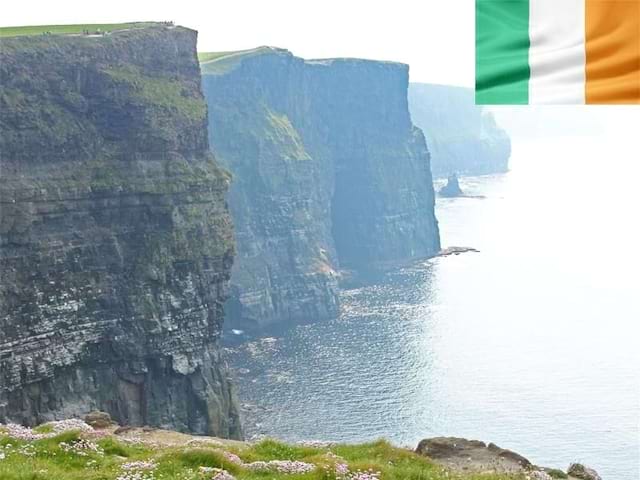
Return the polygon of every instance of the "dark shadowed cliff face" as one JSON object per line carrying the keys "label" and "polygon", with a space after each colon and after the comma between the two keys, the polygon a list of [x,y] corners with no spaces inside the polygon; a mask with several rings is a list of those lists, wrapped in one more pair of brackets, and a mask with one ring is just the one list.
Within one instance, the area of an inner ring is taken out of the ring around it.
{"label": "dark shadowed cliff face", "polygon": [[362,271],[378,265],[386,265],[432,255],[439,250],[439,234],[434,212],[434,199],[429,154],[422,132],[411,123],[407,102],[408,67],[403,64],[344,59],[312,63],[314,74],[318,77],[316,103],[320,125],[331,124],[327,145],[333,164],[335,186],[332,202],[332,231],[341,267]]}
{"label": "dark shadowed cliff face", "polygon": [[429,157],[422,133],[411,124],[407,106],[408,67],[393,63],[353,60],[304,61],[283,50],[264,48],[230,55],[202,64],[204,93],[209,106],[211,147],[218,158],[235,175],[228,199],[237,231],[238,257],[233,269],[230,319],[233,326],[265,325],[282,322],[307,322],[336,316],[339,310],[337,290],[339,268],[359,270],[434,254],[439,248],[439,235],[434,214]]}
{"label": "dark shadowed cliff face", "polygon": [[506,132],[496,125],[493,115],[483,107],[475,105],[474,95],[471,89],[450,86],[413,83],[409,85],[409,105],[412,119],[425,133],[431,154],[431,165],[434,176],[447,176],[452,173],[458,173],[475,175],[507,171],[511,152],[511,142]]}
{"label": "dark shadowed cliff face", "polygon": [[233,437],[241,435],[235,403],[218,344],[234,251],[232,227],[224,198],[229,182],[228,175],[217,166],[208,149],[206,105],[201,95],[199,69],[195,54],[196,32],[159,26],[97,37],[45,36],[0,39],[0,153],[2,181],[0,185],[0,420],[30,423],[81,415],[93,409],[106,410],[122,423],[151,425]]}

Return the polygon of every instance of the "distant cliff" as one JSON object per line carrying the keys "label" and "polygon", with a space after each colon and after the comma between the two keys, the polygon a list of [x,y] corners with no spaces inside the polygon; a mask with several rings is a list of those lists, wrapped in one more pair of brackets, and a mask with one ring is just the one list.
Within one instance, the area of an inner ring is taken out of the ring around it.
{"label": "distant cliff", "polygon": [[447,176],[452,173],[457,173],[475,175],[507,171],[511,151],[511,142],[506,132],[497,126],[492,113],[480,106],[475,105],[474,94],[471,89],[450,86],[412,83],[409,87],[409,106],[413,122],[424,131],[431,154],[431,165],[434,176]]}
{"label": "distant cliff", "polygon": [[428,153],[422,132],[411,123],[407,103],[408,67],[401,64],[350,59],[306,61],[284,50],[265,48],[223,55],[202,64],[204,93],[210,110],[210,140],[215,155],[235,176],[228,200],[237,231],[238,255],[232,275],[231,325],[250,326],[284,322],[305,322],[338,315],[338,278],[341,268],[356,271],[432,255],[439,250],[439,235],[433,208],[434,200]]}
{"label": "distant cliff", "polygon": [[80,415],[94,409],[106,410],[123,424],[163,426],[183,431],[241,437],[236,406],[218,344],[234,251],[232,225],[224,199],[230,179],[211,157],[207,135],[207,109],[201,92],[199,67],[196,57],[196,31],[158,25],[99,35],[40,35],[0,39],[0,209],[0,422],[13,421],[29,424]]}

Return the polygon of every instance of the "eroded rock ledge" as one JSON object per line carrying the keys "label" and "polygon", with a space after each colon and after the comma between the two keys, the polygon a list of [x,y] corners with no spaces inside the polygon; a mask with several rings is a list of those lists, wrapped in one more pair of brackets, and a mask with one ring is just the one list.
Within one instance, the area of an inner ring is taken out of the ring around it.
{"label": "eroded rock ledge", "polygon": [[601,480],[600,476],[593,470],[580,464],[571,464],[566,474],[560,470],[536,466],[523,456],[515,452],[499,447],[492,443],[486,444],[482,441],[451,437],[436,437],[422,440],[416,448],[416,453],[427,457],[453,471],[466,472],[508,474],[525,473],[530,480],[547,480],[558,479],[581,480]]}

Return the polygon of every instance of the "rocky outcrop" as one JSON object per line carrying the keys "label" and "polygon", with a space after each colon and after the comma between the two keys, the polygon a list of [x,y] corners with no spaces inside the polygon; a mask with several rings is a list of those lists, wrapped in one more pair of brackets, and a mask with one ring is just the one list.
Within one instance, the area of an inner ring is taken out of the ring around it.
{"label": "rocky outcrop", "polygon": [[581,464],[577,463],[574,463],[570,465],[567,473],[571,476],[581,480],[602,480],[600,476],[596,471]]}
{"label": "rocky outcrop", "polygon": [[408,66],[394,63],[346,59],[304,61],[285,50],[266,48],[224,55],[202,64],[204,92],[210,111],[210,140],[215,155],[235,176],[228,199],[237,230],[238,256],[233,272],[229,324],[239,328],[277,323],[296,323],[332,317],[338,314],[338,281],[341,268],[357,271],[434,254],[439,251],[439,235],[433,208],[434,199],[428,153],[422,132],[411,123],[407,103]]}
{"label": "rocky outcrop", "polygon": [[0,155],[2,180],[0,187],[0,420],[30,424],[85,414],[92,410],[106,411],[119,423],[138,425],[146,424],[186,431],[236,437],[241,436],[235,400],[218,344],[234,251],[232,227],[225,201],[230,176],[218,167],[208,149],[206,105],[202,96],[194,30],[157,25],[100,36],[37,36],[0,39]]}
{"label": "rocky outcrop", "polygon": [[459,182],[457,175],[454,173],[448,176],[447,184],[439,190],[439,194],[444,197],[455,197],[462,196],[463,192],[460,187]]}
{"label": "rocky outcrop", "polygon": [[507,171],[509,158],[511,154],[511,142],[506,132],[496,125],[493,114],[485,108],[475,105],[473,89],[441,85],[413,83],[409,87],[409,106],[413,122],[425,132],[431,155],[431,165],[434,176],[443,177],[455,172],[470,175],[477,175]]}
{"label": "rocky outcrop", "polygon": [[571,464],[566,474],[561,470],[535,466],[528,459],[517,453],[500,447],[492,443],[486,444],[482,441],[451,437],[436,437],[421,440],[416,449],[416,453],[428,457],[437,463],[455,472],[466,472],[504,474],[524,474],[524,478],[535,480],[551,480],[555,479],[582,480],[602,480],[595,471],[580,464]]}
{"label": "rocky outcrop", "polygon": [[518,472],[524,469],[528,470],[532,468],[531,462],[517,453],[499,447],[494,444],[487,445],[481,441],[450,437],[436,437],[422,440],[416,449],[416,453],[427,456],[442,463],[455,470],[462,465],[466,468],[474,468],[480,471],[490,470],[501,473],[507,473]]}

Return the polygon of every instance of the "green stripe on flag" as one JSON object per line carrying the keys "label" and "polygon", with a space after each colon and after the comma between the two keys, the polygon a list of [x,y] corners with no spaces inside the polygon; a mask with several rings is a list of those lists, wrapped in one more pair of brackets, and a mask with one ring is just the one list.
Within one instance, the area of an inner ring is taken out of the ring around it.
{"label": "green stripe on flag", "polygon": [[529,34],[529,0],[476,0],[476,104],[527,104],[529,99],[528,90],[530,71],[528,60],[530,43]]}

